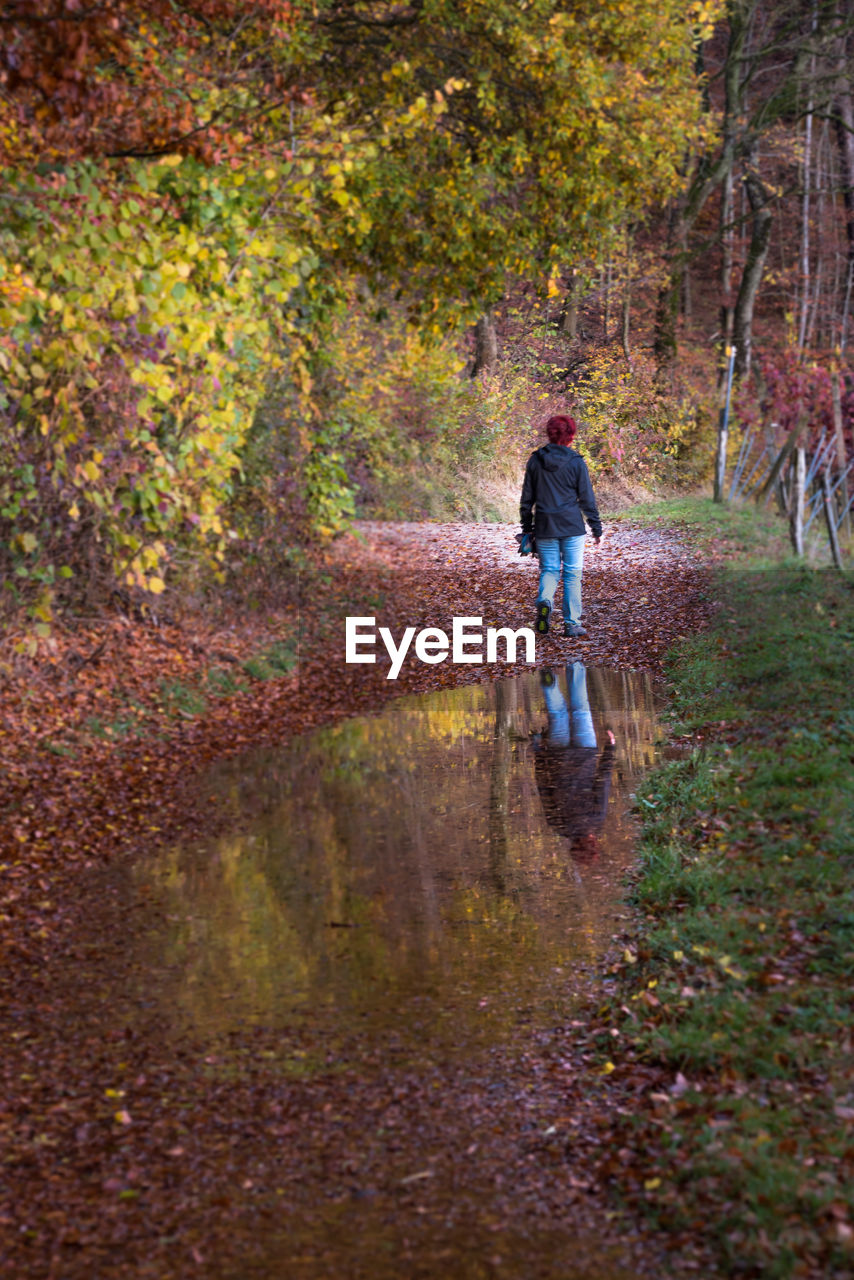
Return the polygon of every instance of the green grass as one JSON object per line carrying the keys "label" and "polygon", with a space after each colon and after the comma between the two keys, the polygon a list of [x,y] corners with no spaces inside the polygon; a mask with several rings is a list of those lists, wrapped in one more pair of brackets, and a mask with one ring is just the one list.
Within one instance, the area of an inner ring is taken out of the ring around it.
{"label": "green grass", "polygon": [[[681,1072],[694,1088],[663,1107],[664,1116],[642,1110],[628,1123],[627,1141],[661,1184],[643,1195],[651,1216],[678,1232],[703,1219],[705,1233],[715,1241],[724,1275],[851,1275],[850,1227],[854,1218],[854,1088],[851,1045],[854,1028],[854,709],[852,702],[854,595],[850,578],[787,564],[777,570],[731,569],[721,574],[718,597],[726,603],[712,632],[681,645],[670,665],[674,730],[694,744],[690,754],[654,772],[638,795],[643,825],[640,871],[632,890],[643,921],[636,963],[620,967],[612,1015],[630,1059],[663,1066],[668,1079]],[[762,530],[745,531],[740,513],[717,514],[700,505],[698,519],[767,552]],[[642,992],[653,991],[657,1003],[639,1003]]]}
{"label": "green grass", "polygon": [[281,678],[292,670],[297,662],[296,649],[290,641],[276,642],[244,662],[241,668],[254,679],[264,680]]}
{"label": "green grass", "polygon": [[246,690],[246,683],[230,670],[222,667],[212,667],[206,672],[205,683],[206,691],[213,697],[228,697]]}
{"label": "green grass", "polygon": [[[290,672],[296,664],[296,641],[274,641],[244,661],[231,667],[215,665],[186,680],[164,678],[157,683],[156,696],[161,709],[171,720],[194,719],[205,714],[213,701],[243,694],[250,688],[250,679],[263,680],[277,679]],[[134,700],[120,690],[119,697],[124,706],[110,716],[89,716],[85,722],[85,730],[93,738],[114,742],[143,737],[153,732],[161,740],[164,734],[156,731],[156,708]],[[54,743],[48,743],[47,748],[56,754],[71,754],[71,750]]]}
{"label": "green grass", "polygon": [[141,737],[145,734],[150,713],[146,707],[130,699],[125,698],[126,706],[109,720],[99,716],[91,716],[85,721],[88,732],[95,737],[112,740]]}
{"label": "green grass", "polygon": [[193,718],[204,713],[207,708],[207,699],[200,689],[194,684],[186,684],[180,681],[172,681],[162,680],[159,685],[160,699],[169,716],[176,717]]}
{"label": "green grass", "polygon": [[622,511],[612,519],[626,519],[650,526],[669,526],[683,524],[708,550],[717,547],[726,554],[750,557],[755,566],[777,564],[788,556],[790,547],[787,523],[771,504],[758,506],[751,501],[734,504],[716,503],[710,498],[680,497],[658,502],[643,503]]}

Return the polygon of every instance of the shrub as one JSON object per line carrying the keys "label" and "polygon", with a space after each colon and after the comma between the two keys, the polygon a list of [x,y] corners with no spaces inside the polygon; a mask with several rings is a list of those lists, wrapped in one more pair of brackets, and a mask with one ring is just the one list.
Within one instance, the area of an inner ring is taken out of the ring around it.
{"label": "shrub", "polygon": [[[238,171],[209,172],[193,161],[167,156],[156,163],[120,165],[82,163],[44,180],[5,174],[18,196],[0,239],[0,320],[5,334],[0,349],[0,532],[6,575],[47,622],[56,583],[71,580],[90,591],[116,583],[158,593],[176,547],[187,545],[216,562],[227,547],[222,505],[231,491],[247,429],[263,387],[274,339],[266,290],[298,283],[296,246],[251,234],[253,202]],[[237,234],[247,242],[239,261],[232,263],[225,244]]]}
{"label": "shrub", "polygon": [[696,471],[696,446],[714,419],[711,393],[692,395],[686,387],[666,388],[657,381],[654,362],[640,352],[634,356],[630,365],[622,354],[607,349],[594,354],[574,387],[580,422],[579,449],[588,460],[592,473],[622,475],[646,482],[678,480],[691,460]]}

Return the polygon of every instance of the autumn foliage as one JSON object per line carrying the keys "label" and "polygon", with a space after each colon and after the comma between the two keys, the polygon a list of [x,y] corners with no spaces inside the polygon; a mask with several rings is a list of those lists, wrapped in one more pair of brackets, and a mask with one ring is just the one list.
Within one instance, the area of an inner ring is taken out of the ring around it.
{"label": "autumn foliage", "polygon": [[[8,606],[26,606],[37,629],[46,633],[56,604],[78,597],[101,601],[112,589],[158,595],[169,577],[224,565],[230,544],[261,536],[276,522],[327,536],[341,528],[360,493],[379,495],[438,444],[432,465],[458,466],[488,409],[489,396],[469,395],[468,420],[455,385],[463,366],[452,333],[502,296],[511,281],[534,277],[547,297],[568,257],[586,253],[622,219],[678,187],[681,151],[700,118],[692,51],[710,12],[672,2],[655,11],[639,0],[615,8],[449,4],[406,10],[374,4],[182,3],[112,0],[93,8],[71,0],[5,6],[0,126],[6,210],[0,235],[0,429],[3,445],[0,491]],[[404,425],[418,403],[421,423],[413,435]]]}
{"label": "autumn foliage", "polygon": [[176,5],[167,0],[108,0],[93,6],[81,0],[14,0],[4,6],[0,74],[4,90],[0,135],[5,161],[13,164],[23,156],[66,162],[70,156],[95,155],[157,154],[180,148],[213,160],[215,149],[228,147],[229,129],[245,110],[246,92],[282,96],[288,86],[282,69],[269,59],[269,50],[289,38],[292,6],[280,0],[192,0]]}
{"label": "autumn foliage", "polygon": [[[825,327],[823,299],[846,297],[841,213],[854,189],[829,124],[817,142],[819,112],[843,130],[850,102],[840,78],[849,36],[846,16],[821,6],[813,30],[798,7],[624,0],[616,5],[448,1],[407,6],[353,0],[287,4],[277,0],[30,1],[3,6],[0,58],[0,322],[0,516],[6,606],[46,632],[56,606],[75,600],[103,601],[113,588],[145,598],[171,582],[193,583],[275,546],[336,535],[356,509],[383,514],[509,514],[508,498],[540,418],[570,405],[581,418],[580,442],[594,470],[649,483],[697,480],[707,468],[718,398],[716,365],[727,333],[757,333],[750,351],[741,342],[743,422],[767,415],[768,395],[747,379],[781,355],[796,320],[798,367],[830,367],[826,338],[845,339],[847,314]],[[808,41],[803,58],[767,67],[767,101],[746,121],[739,112],[753,65]],[[798,228],[800,275],[766,257],[775,234],[791,239]],[[801,191],[780,200],[769,242],[767,193]],[[759,174],[750,147],[768,133]],[[471,351],[472,322],[487,345]]]}

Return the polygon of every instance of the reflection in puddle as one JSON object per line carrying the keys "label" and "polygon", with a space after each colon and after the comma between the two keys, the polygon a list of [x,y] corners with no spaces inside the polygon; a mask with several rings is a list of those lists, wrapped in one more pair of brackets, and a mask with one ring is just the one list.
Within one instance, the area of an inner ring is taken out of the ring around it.
{"label": "reflection in puddle", "polygon": [[226,832],[212,847],[180,847],[138,866],[135,875],[161,889],[167,917],[150,940],[149,972],[174,1025],[216,1035],[248,1021],[294,1025],[307,1017],[342,1030],[393,1029],[409,1046],[462,1047],[554,1010],[578,970],[608,943],[620,901],[622,873],[633,857],[629,793],[652,761],[657,732],[652,684],[648,674],[589,670],[579,665],[399,700],[376,716],[358,718],[296,740],[287,748],[250,754],[219,768],[211,779],[211,801],[226,809]]}

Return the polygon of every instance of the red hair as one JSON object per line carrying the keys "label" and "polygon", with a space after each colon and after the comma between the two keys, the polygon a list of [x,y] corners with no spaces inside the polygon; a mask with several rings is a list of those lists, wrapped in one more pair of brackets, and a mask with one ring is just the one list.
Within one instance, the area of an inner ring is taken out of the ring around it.
{"label": "red hair", "polygon": [[595,861],[599,854],[599,844],[596,834],[591,832],[575,837],[570,847],[570,854],[575,862],[583,864]]}
{"label": "red hair", "polygon": [[569,415],[558,415],[550,418],[546,425],[546,432],[550,442],[569,446],[574,438],[577,430],[576,421]]}

